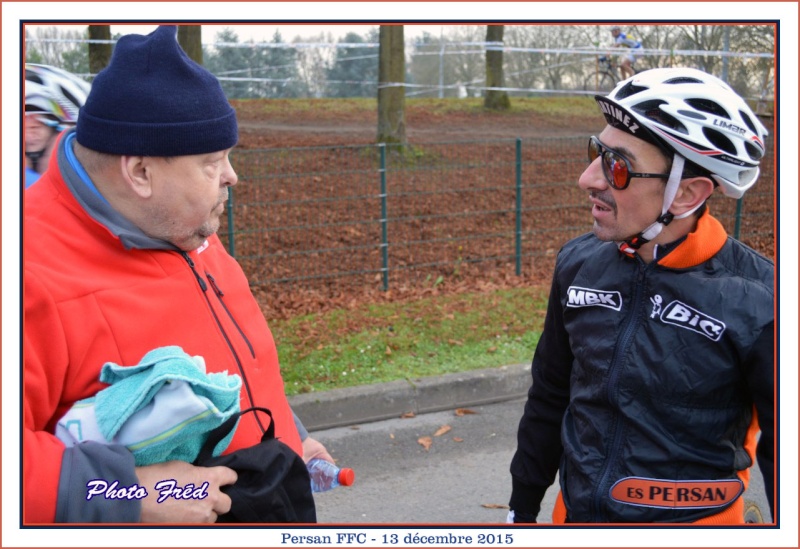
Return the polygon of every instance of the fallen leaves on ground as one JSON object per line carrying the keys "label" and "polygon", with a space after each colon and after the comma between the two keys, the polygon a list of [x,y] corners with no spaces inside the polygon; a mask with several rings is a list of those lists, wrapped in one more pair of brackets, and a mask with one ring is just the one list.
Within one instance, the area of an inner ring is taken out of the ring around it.
{"label": "fallen leaves on ground", "polygon": [[456,442],[463,442],[464,439],[460,437],[453,437],[453,441]]}
{"label": "fallen leaves on ground", "polygon": [[428,451],[433,442],[432,437],[428,436],[424,436],[419,438],[417,442],[424,447],[425,450]]}
{"label": "fallen leaves on ground", "polygon": [[443,425],[435,432],[433,436],[436,437],[440,436],[444,434],[445,434],[451,430],[451,426],[447,425]]}
{"label": "fallen leaves on ground", "polygon": [[401,415],[401,418],[413,418],[416,416],[415,412],[411,411],[409,411]]}
{"label": "fallen leaves on ground", "polygon": [[465,415],[478,413],[470,409],[463,408],[459,408],[455,410],[455,415],[460,417]]}
{"label": "fallen leaves on ground", "polygon": [[482,507],[492,509],[509,509],[511,508],[507,505],[501,504],[481,504]]}

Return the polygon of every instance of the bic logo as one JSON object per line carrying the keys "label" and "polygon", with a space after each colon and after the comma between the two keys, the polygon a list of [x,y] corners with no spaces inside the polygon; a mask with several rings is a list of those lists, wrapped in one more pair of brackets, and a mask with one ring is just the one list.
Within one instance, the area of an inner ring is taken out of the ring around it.
{"label": "bic logo", "polygon": [[610,308],[617,311],[621,310],[621,294],[616,291],[605,291],[571,286],[568,289],[568,298],[567,307],[581,307],[598,306]]}
{"label": "bic logo", "polygon": [[678,301],[674,301],[665,307],[660,317],[663,322],[671,324],[694,331],[703,335],[714,341],[719,340],[726,327],[724,323]]}

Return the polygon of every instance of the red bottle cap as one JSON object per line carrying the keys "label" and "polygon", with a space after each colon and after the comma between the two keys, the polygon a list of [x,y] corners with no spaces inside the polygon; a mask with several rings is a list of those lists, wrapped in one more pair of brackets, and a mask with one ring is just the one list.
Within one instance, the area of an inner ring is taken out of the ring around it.
{"label": "red bottle cap", "polygon": [[345,486],[350,486],[354,483],[355,475],[353,469],[349,468],[341,468],[339,473],[338,478],[340,485]]}

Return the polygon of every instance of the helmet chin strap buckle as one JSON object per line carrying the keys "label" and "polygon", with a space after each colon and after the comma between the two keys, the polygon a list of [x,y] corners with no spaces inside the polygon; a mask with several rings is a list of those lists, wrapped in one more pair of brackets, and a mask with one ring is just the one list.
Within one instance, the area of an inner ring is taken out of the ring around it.
{"label": "helmet chin strap buckle", "polygon": [[644,230],[635,236],[620,243],[619,250],[627,255],[631,256],[643,245],[649,242],[658,236],[665,226],[669,225],[675,217],[672,213],[667,211],[659,216],[656,221]]}

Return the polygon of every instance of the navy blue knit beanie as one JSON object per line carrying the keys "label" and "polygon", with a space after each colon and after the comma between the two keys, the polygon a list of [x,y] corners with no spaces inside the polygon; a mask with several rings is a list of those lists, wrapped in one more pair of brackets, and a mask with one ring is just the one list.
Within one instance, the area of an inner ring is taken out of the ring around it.
{"label": "navy blue knit beanie", "polygon": [[235,111],[229,103],[216,77],[188,57],[177,42],[177,26],[161,26],[148,35],[125,35],[117,42],[109,65],[96,76],[85,104],[80,110],[76,129],[78,142],[89,149],[112,154],[146,156],[180,156],[215,152],[231,148],[238,142],[238,130]]}

